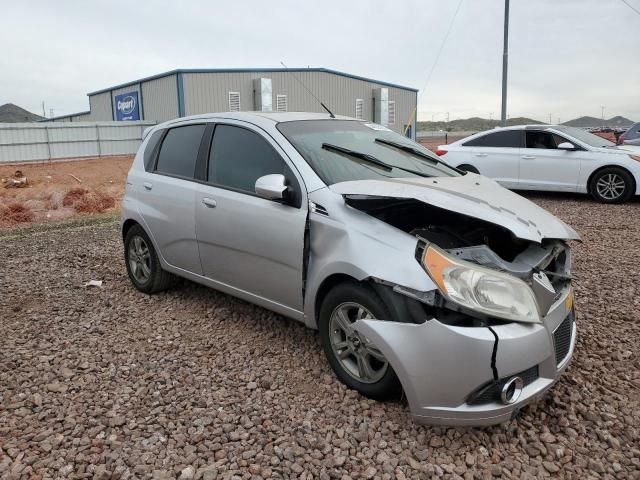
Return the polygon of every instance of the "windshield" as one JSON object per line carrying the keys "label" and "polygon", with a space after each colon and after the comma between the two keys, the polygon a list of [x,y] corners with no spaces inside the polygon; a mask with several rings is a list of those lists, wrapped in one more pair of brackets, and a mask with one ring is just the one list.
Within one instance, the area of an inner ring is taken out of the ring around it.
{"label": "windshield", "polygon": [[553,129],[566,134],[573,137],[578,140],[590,146],[595,147],[604,147],[615,146],[615,143],[609,141],[599,136],[593,134],[584,130],[575,127],[561,126],[554,126]]}
{"label": "windshield", "polygon": [[[346,181],[389,178],[442,177],[458,176],[457,171],[444,164],[426,148],[380,125],[350,120],[302,120],[304,121],[282,122],[277,125],[278,130],[287,138],[327,185]],[[405,151],[388,143],[393,143],[416,150],[419,154]],[[374,157],[368,160],[364,156]],[[428,158],[419,157],[425,154]],[[351,150],[351,154],[344,153]]]}

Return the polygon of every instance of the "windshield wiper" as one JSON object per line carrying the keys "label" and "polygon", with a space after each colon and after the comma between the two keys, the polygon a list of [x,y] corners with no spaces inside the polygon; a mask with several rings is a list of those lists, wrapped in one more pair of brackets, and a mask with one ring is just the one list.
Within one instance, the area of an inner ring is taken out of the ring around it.
{"label": "windshield wiper", "polygon": [[431,156],[411,146],[384,139],[380,138],[376,138],[375,142],[385,145],[397,148],[403,151],[410,153],[414,155],[428,160],[435,163],[445,163],[438,159]]}
{"label": "windshield wiper", "polygon": [[395,168],[413,174],[423,177],[428,177],[429,175],[418,171],[386,163],[374,156],[366,153],[360,152],[343,147],[327,143],[323,143],[321,148],[328,150],[344,154],[344,155],[363,160],[371,164],[378,166],[387,171],[390,171]]}

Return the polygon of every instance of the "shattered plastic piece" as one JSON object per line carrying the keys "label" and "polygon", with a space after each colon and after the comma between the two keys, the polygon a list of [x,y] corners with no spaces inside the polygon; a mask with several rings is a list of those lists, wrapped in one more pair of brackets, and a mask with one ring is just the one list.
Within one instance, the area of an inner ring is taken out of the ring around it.
{"label": "shattered plastic piece", "polygon": [[102,280],[90,280],[84,284],[84,287],[102,287]]}

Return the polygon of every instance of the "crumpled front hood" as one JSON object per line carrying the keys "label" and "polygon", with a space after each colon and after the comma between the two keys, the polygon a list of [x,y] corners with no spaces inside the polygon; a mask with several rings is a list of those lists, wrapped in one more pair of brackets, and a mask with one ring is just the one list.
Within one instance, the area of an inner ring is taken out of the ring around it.
{"label": "crumpled front hood", "polygon": [[401,178],[378,180],[365,180],[341,182],[330,186],[331,190],[342,195],[376,196],[394,198],[411,198],[430,205],[480,219],[506,228],[519,238],[540,243],[544,238],[553,239],[580,240],[578,233],[555,216],[525,198],[502,187],[492,180],[472,173],[457,177]]}

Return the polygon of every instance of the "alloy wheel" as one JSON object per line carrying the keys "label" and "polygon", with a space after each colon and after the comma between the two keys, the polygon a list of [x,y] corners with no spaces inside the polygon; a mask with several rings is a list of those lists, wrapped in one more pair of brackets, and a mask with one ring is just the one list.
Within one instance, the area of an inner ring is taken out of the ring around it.
{"label": "alloy wheel", "polygon": [[360,304],[352,302],[346,302],[337,306],[332,313],[329,320],[329,338],[332,349],[336,357],[346,372],[355,379],[364,383],[376,383],[383,377],[389,367],[388,362],[378,348],[371,344],[370,340],[356,332],[353,328],[353,323],[361,319],[375,319],[370,311]]}
{"label": "alloy wheel", "polygon": [[609,173],[602,176],[597,180],[596,187],[598,194],[603,198],[607,200],[615,200],[619,198],[624,194],[626,187],[624,179],[620,175],[613,173]]}
{"label": "alloy wheel", "polygon": [[146,283],[149,279],[151,275],[151,257],[149,249],[144,239],[140,236],[136,235],[131,240],[129,244],[128,255],[129,266],[132,274],[136,281],[142,284]]}

